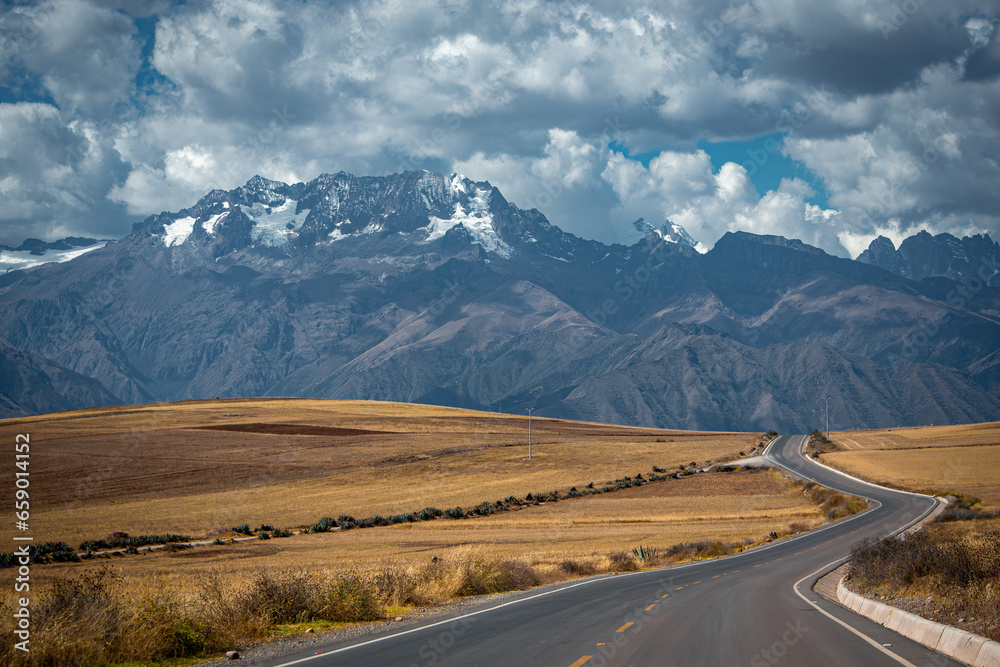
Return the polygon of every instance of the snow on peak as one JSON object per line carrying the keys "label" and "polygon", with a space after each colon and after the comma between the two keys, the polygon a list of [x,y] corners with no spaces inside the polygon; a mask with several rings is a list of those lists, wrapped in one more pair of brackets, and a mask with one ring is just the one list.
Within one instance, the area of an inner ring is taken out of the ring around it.
{"label": "snow on peak", "polygon": [[193,231],[196,220],[194,217],[183,217],[175,220],[168,224],[164,225],[164,245],[167,247],[183,244]]}
{"label": "snow on peak", "polygon": [[668,219],[664,225],[658,231],[663,238],[674,243],[695,247],[699,244],[687,233],[685,229],[678,224],[673,222]]}
{"label": "snow on peak", "polygon": [[33,255],[27,250],[20,250],[0,251],[0,273],[5,271],[26,269],[49,263],[60,263],[69,261],[87,253],[105,246],[108,241],[101,241],[93,245],[85,247],[78,247],[66,250],[48,250],[42,255]]}
{"label": "snow on peak", "polygon": [[270,207],[260,203],[254,203],[252,207],[244,208],[245,214],[255,222],[251,234],[253,242],[273,247],[285,245],[291,237],[295,235],[302,226],[308,213],[308,208],[296,214],[297,200],[286,199],[280,204]]}
{"label": "snow on peak", "polygon": [[429,209],[434,209],[434,203],[445,203],[449,204],[475,195],[476,188],[475,183],[463,175],[456,173],[445,175],[438,173],[424,172],[419,179],[418,191]]}
{"label": "snow on peak", "polygon": [[449,184],[451,189],[455,196],[467,193],[466,182],[469,180],[461,174],[454,173],[449,176]]}
{"label": "snow on peak", "polygon": [[[472,238],[474,243],[478,243],[485,250],[509,258],[513,253],[513,249],[501,239],[493,227],[493,218],[490,209],[491,190],[485,189],[475,189],[473,196],[467,198],[467,203],[464,207],[461,201],[455,201],[453,214],[447,219],[430,215],[428,225],[421,229],[426,232],[425,243],[431,242],[444,236],[447,231],[457,226],[462,226]],[[450,182],[453,191],[465,194],[468,181],[459,175],[453,175]]]}
{"label": "snow on peak", "polygon": [[222,213],[214,215],[210,217],[202,223],[202,227],[208,234],[213,235],[215,234],[216,228],[219,223],[224,217],[228,215],[228,210]]}
{"label": "snow on peak", "polygon": [[641,217],[631,224],[634,230],[627,234],[630,246],[652,231],[668,242],[690,246],[703,253],[707,250],[702,245],[691,237],[682,226],[667,219],[663,225],[656,227]]}

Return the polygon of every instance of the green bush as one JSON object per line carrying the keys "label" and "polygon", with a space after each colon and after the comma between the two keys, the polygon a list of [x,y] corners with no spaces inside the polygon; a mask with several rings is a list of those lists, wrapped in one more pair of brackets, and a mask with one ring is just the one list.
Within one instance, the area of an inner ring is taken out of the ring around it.
{"label": "green bush", "polygon": [[333,527],[334,523],[329,517],[323,517],[315,524],[309,529],[309,532],[314,533],[327,532]]}
{"label": "green bush", "polygon": [[651,560],[657,556],[657,549],[643,546],[640,546],[632,550],[633,555],[641,561]]}
{"label": "green bush", "polygon": [[205,630],[201,625],[190,619],[183,618],[175,621],[171,629],[173,634],[172,651],[173,657],[180,657],[197,655],[203,653],[206,648]]}

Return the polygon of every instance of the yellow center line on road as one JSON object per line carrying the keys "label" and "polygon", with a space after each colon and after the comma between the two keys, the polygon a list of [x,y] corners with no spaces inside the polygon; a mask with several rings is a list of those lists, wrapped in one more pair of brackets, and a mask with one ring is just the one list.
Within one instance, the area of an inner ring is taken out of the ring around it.
{"label": "yellow center line on road", "polygon": [[651,604],[645,608],[645,611],[648,611],[652,609],[656,606],[654,602],[653,604]]}
{"label": "yellow center line on road", "polygon": [[735,570],[733,570],[732,573],[737,573],[741,571],[742,570],[737,569]]}
{"label": "yellow center line on road", "polygon": [[697,581],[692,584],[693,585],[702,583],[701,581]]}
{"label": "yellow center line on road", "polygon": [[618,629],[616,631],[617,633],[621,633],[626,631],[628,628],[634,624],[634,622],[627,622],[622,626]]}
{"label": "yellow center line on road", "polygon": [[713,576],[712,579],[718,578],[722,575],[715,575],[717,576]]}
{"label": "yellow center line on road", "polygon": [[680,590],[681,590],[685,587],[683,586],[675,588],[675,591]]}
{"label": "yellow center line on road", "polygon": [[668,597],[669,595],[669,593],[665,593],[665,594],[661,596],[661,599],[664,599]]}
{"label": "yellow center line on road", "polygon": [[570,667],[581,667],[594,656],[590,655],[585,655],[570,665]]}

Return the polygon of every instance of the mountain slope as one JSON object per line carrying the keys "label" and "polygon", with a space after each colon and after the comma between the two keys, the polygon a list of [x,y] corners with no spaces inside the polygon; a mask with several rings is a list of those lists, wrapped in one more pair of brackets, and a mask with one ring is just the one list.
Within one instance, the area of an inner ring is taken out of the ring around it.
{"label": "mountain slope", "polygon": [[98,382],[46,361],[31,357],[13,348],[7,341],[0,339],[0,376],[3,380],[0,390],[0,414],[6,417],[31,415],[50,410],[52,405],[59,405],[62,410],[115,404],[120,402]]}
{"label": "mountain slope", "polygon": [[[804,429],[817,424],[818,396],[831,396],[831,419],[842,428],[1000,419],[1000,289],[986,286],[961,302],[948,296],[961,284],[943,276],[918,282],[869,264],[837,258],[795,240],[731,232],[705,254],[664,237],[684,230],[650,229],[631,247],[582,240],[551,225],[539,212],[517,209],[489,184],[451,175],[410,172],[386,177],[359,177],[341,173],[291,185],[256,177],[235,191],[212,191],[189,209],[147,217],[128,237],[69,261],[0,277],[0,335],[22,353],[91,378],[121,402],[229,396],[298,396],[400,400],[515,411],[534,406],[540,414],[646,425],[711,429]],[[31,408],[38,411],[63,409],[64,401],[55,394]]]}

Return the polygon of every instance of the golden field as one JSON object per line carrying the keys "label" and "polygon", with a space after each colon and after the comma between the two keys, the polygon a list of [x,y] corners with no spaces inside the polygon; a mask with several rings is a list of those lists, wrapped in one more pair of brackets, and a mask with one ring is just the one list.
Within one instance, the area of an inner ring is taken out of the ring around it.
{"label": "golden field", "polygon": [[[28,433],[31,440],[31,530],[37,540],[62,540],[74,545],[118,531],[134,535],[171,532],[199,536],[218,534],[241,522],[289,527],[310,525],[323,516],[393,514],[433,507],[471,506],[483,501],[585,485],[650,471],[654,464],[667,469],[735,456],[759,442],[759,434],[703,433],[634,428],[532,418],[532,461],[527,461],[527,417],[430,406],[371,402],[280,399],[197,401],[85,410],[0,421],[0,440],[12,443],[18,433]],[[0,509],[12,509],[13,497],[4,494]],[[11,527],[5,526],[0,537],[10,543]]]}
{"label": "golden field", "polygon": [[800,530],[826,521],[820,509],[784,479],[769,471],[703,474],[595,496],[551,502],[490,516],[451,520],[446,519],[373,528],[300,535],[287,538],[225,544],[172,551],[159,551],[71,565],[49,565],[35,570],[43,580],[110,563],[132,578],[153,575],[181,585],[209,569],[235,580],[256,569],[373,570],[388,566],[427,563],[435,556],[446,561],[472,547],[483,547],[492,554],[521,559],[543,570],[554,568],[564,559],[582,559],[601,568],[610,553],[642,546],[663,550],[675,544],[711,540],[739,543],[745,540],[764,541],[771,531],[786,535],[792,523]]}
{"label": "golden field", "polygon": [[838,432],[831,434],[831,440],[846,449],[822,455],[822,460],[830,465],[875,482],[909,490],[935,494],[953,493],[980,499],[983,508],[1000,508],[1000,421],[982,424]]}
{"label": "golden field", "polygon": [[[139,534],[185,533],[196,538],[221,536],[221,544],[166,549],[31,567],[37,640],[44,651],[28,658],[0,650],[0,660],[24,665],[121,663],[177,656],[195,660],[281,633],[394,616],[465,595],[525,589],[544,583],[728,552],[735,546],[813,527],[828,520],[825,509],[782,475],[768,471],[702,473],[584,497],[565,498],[571,487],[603,486],[619,478],[732,459],[760,444],[761,434],[682,432],[532,418],[532,460],[527,460],[527,417],[426,406],[367,402],[274,399],[200,401],[77,411],[0,422],[0,438],[12,443],[20,433],[31,434],[31,532],[37,542],[61,540],[73,546],[118,531]],[[488,516],[447,519],[234,542],[231,527],[243,523],[302,529],[329,515],[386,516],[433,507],[444,509],[559,490],[561,498]],[[639,546],[660,552],[641,562],[630,553]],[[12,497],[4,497],[0,508],[12,510]],[[669,548],[682,543],[699,543],[674,552]],[[0,536],[12,544],[9,527]]]}

